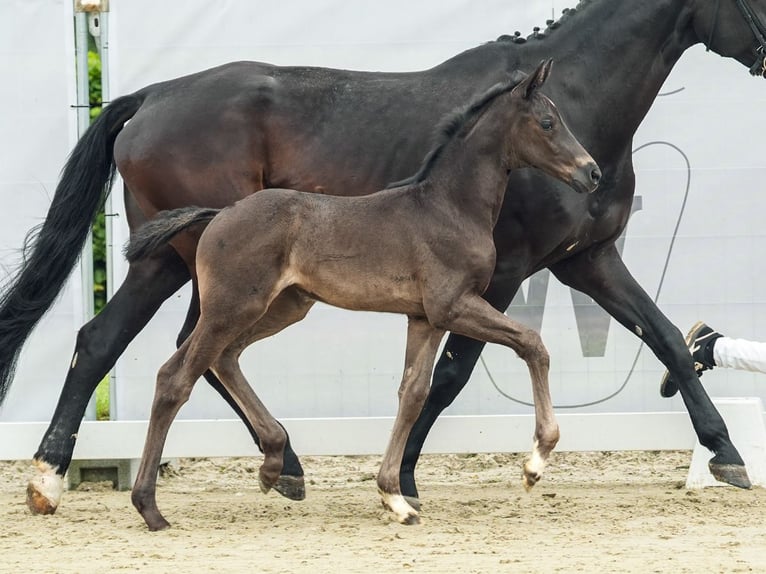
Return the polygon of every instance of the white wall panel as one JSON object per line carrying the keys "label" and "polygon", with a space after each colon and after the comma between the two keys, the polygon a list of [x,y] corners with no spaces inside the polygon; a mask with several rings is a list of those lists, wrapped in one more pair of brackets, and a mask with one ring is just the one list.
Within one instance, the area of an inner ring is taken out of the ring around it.
{"label": "white wall panel", "polygon": [[[73,22],[71,0],[3,0],[0,4],[0,177],[0,258],[3,285],[15,271],[26,233],[44,219],[67,155],[76,139],[75,92]],[[80,271],[76,270],[56,304],[37,327],[23,351],[15,379],[4,405],[0,409],[0,421],[50,420],[71,358],[76,331],[83,322]]]}

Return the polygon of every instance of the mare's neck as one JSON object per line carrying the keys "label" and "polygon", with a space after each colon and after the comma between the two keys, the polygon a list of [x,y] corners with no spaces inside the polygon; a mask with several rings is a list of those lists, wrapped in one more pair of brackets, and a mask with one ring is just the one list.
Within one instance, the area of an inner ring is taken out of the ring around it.
{"label": "mare's neck", "polygon": [[543,39],[531,39],[521,45],[509,44],[509,55],[521,69],[530,69],[545,57],[555,57],[554,73],[544,90],[558,105],[573,132],[582,136],[586,148],[602,158],[624,151],[614,149],[615,138],[628,143],[649,109],[673,67],[687,48],[698,42],[691,25],[692,11],[690,0],[594,0],[585,4],[572,16],[565,17],[558,28],[549,32]]}

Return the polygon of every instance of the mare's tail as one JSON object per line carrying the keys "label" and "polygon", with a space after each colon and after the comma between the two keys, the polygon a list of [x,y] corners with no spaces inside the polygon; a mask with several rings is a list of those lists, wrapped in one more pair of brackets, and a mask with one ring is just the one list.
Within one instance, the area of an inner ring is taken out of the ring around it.
{"label": "mare's tail", "polygon": [[107,106],[76,144],[66,163],[44,222],[28,233],[22,253],[22,262],[18,275],[6,285],[0,299],[0,405],[4,399],[14,375],[16,364],[22,347],[35,326],[54,302],[78,260],[94,218],[110,190],[115,168],[113,157],[114,142],[124,123],[136,113],[143,101],[143,96],[131,95],[116,99]]}
{"label": "mare's tail", "polygon": [[200,223],[208,223],[219,213],[221,209],[194,207],[192,206],[161,212],[153,219],[142,225],[133,235],[124,250],[125,256],[130,263],[142,259],[173,238],[176,234],[193,225]]}

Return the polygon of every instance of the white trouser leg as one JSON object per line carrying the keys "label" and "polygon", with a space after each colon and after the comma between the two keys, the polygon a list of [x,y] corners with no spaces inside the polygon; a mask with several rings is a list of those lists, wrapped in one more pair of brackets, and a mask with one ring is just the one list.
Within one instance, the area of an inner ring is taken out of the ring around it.
{"label": "white trouser leg", "polygon": [[734,339],[727,337],[722,337],[715,340],[713,351],[714,359],[716,366],[720,367],[731,368],[756,372],[766,373],[766,343],[750,341],[743,339]]}

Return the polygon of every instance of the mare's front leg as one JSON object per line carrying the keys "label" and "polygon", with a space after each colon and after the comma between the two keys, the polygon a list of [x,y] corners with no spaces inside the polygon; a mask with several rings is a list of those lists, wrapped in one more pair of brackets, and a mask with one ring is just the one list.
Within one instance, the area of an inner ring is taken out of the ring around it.
{"label": "mare's front leg", "polygon": [[408,326],[405,365],[403,376],[399,390],[399,406],[389,442],[383,458],[377,481],[383,504],[393,512],[400,523],[413,524],[419,522],[418,512],[402,497],[399,476],[405,444],[414,423],[422,409],[426,396],[437,349],[444,334],[443,330],[434,328],[424,317],[408,317]]}
{"label": "mare's front leg", "polygon": [[57,510],[63,490],[63,478],[70,464],[79,427],[89,400],[98,384],[108,372],[133,338],[140,332],[164,301],[189,280],[188,269],[170,247],[159,250],[154,256],[131,265],[125,281],[100,313],[79,330],[72,361],[51,422],[32,461],[36,470],[27,487],[27,504],[33,514],[51,514]]}
{"label": "mare's front leg", "polygon": [[692,358],[681,333],[663,314],[627,270],[614,244],[592,248],[555,265],[550,269],[562,282],[583,292],[591,297],[626,328],[637,335],[646,343],[665,366],[678,385],[700,443],[715,454],[709,463],[709,469],[717,480],[744,488],[751,486],[742,458],[730,440],[725,423],[701,385],[694,369]]}
{"label": "mare's front leg", "polygon": [[554,412],[549,387],[549,355],[539,334],[535,331],[511,319],[501,312],[493,308],[488,302],[478,295],[465,295],[449,307],[448,318],[438,324],[454,333],[459,333],[474,339],[503,345],[512,349],[527,365],[531,376],[535,414],[535,430],[532,454],[523,466],[523,484],[527,490],[531,489],[540,479],[548,457],[559,440],[559,429]]}

